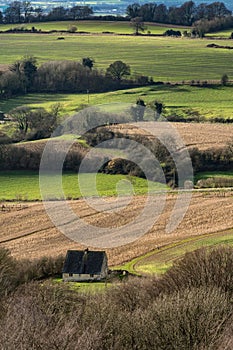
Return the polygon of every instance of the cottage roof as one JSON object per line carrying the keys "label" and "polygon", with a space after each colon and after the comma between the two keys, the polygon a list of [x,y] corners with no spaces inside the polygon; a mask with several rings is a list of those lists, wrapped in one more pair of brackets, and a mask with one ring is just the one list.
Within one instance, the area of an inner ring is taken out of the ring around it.
{"label": "cottage roof", "polygon": [[106,253],[103,251],[91,251],[87,250],[83,251],[72,250],[68,250],[66,256],[63,268],[63,273],[82,274],[100,274],[104,260],[105,258],[106,260]]}

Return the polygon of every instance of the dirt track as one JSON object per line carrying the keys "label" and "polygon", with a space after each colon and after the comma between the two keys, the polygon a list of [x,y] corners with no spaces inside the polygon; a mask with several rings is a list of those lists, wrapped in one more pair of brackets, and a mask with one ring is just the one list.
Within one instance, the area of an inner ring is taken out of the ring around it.
{"label": "dirt track", "polygon": [[[144,236],[132,243],[117,248],[107,249],[110,265],[117,264],[124,262],[149,251],[159,246],[185,237],[218,231],[231,228],[233,227],[233,200],[232,193],[228,193],[224,198],[214,193],[210,195],[199,193],[193,195],[189,208],[183,220],[175,231],[166,235],[165,228],[169,218],[176,199],[174,194],[167,196],[166,205],[158,220],[150,230]],[[53,224],[50,220],[45,211],[42,203],[29,203],[27,207],[20,210],[0,211],[0,223],[1,227],[0,236],[0,245],[9,248],[14,256],[18,258],[28,258],[32,259],[47,255],[54,256],[65,253],[68,249],[75,249],[83,247],[72,241],[62,234]],[[124,208],[125,202],[124,198],[120,199],[120,204],[115,205],[118,209],[117,213],[112,213],[112,210],[106,212],[110,207],[114,207],[114,203],[108,199],[103,208],[98,212],[94,209],[89,207],[84,200],[72,201],[69,202],[75,212],[82,218],[93,225],[99,227],[117,227],[117,232],[121,232],[121,226],[131,221],[137,217],[143,208],[145,203],[145,197],[139,196],[134,198],[130,204]],[[139,221],[138,226],[143,230],[145,221]],[[77,230],[81,228],[80,223],[77,219],[75,223]]]}

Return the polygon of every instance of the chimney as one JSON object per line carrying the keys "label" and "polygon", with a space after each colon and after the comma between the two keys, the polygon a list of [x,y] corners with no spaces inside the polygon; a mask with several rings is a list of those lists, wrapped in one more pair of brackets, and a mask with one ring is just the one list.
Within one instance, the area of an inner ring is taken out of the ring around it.
{"label": "chimney", "polygon": [[83,269],[83,274],[85,274],[87,270],[87,263],[88,253],[89,249],[88,248],[84,250],[83,261],[82,260],[83,264],[83,268],[82,271]]}

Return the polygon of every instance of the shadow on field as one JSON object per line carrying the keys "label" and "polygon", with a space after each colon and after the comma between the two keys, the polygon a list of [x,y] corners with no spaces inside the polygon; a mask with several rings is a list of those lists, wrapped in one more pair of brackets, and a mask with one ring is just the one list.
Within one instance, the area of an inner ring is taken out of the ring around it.
{"label": "shadow on field", "polygon": [[45,102],[54,102],[54,103],[58,102],[67,101],[68,95],[67,93],[67,97],[63,94],[46,94],[40,93],[42,94],[30,94],[26,96],[21,96],[14,98],[6,100],[1,100],[0,103],[0,109],[4,112],[6,113],[15,108],[21,105],[36,104],[42,104]]}

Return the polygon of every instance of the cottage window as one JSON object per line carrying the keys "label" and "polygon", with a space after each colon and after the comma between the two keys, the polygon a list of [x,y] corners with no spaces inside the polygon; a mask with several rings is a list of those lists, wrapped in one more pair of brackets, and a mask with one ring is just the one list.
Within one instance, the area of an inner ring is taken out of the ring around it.
{"label": "cottage window", "polygon": [[90,274],[90,277],[94,277],[94,274]]}
{"label": "cottage window", "polygon": [[72,277],[73,275],[73,273],[69,273],[69,277]]}

